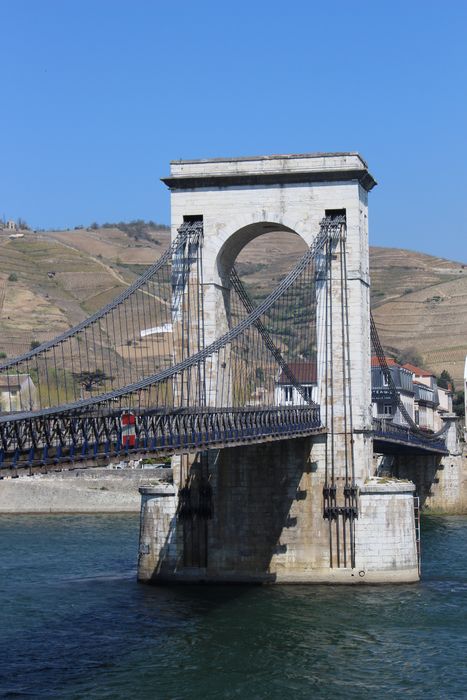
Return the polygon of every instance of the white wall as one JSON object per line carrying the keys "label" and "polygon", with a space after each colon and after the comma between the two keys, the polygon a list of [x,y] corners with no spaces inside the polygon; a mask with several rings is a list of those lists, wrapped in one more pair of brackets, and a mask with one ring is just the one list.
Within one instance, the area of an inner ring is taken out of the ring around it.
{"label": "white wall", "polygon": [[[292,406],[302,406],[307,404],[302,396],[295,387],[291,385],[287,385],[288,388],[292,390],[292,395],[290,399],[286,399],[285,392],[285,385],[276,385],[275,390],[275,402],[277,405]],[[314,385],[311,392],[311,401],[318,402],[318,387]]]}

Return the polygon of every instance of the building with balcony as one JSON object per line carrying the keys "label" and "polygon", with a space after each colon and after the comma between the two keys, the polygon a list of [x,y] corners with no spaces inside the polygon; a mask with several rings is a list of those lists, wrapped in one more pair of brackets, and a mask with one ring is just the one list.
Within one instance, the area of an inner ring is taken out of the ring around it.
{"label": "building with balcony", "polygon": [[[401,365],[391,358],[386,357],[386,361],[396,388],[407,411],[416,424],[423,430],[430,432],[436,432],[444,426],[443,415],[452,413],[452,387],[443,388],[437,385],[436,376],[431,372],[418,367],[410,363]],[[397,405],[393,403],[393,399],[389,385],[377,357],[372,357],[372,412],[374,418],[390,420],[394,424],[405,426],[407,422]]]}
{"label": "building with balcony", "polygon": [[[380,366],[378,358],[374,356],[371,361],[372,385],[372,413],[374,418],[387,419],[398,425],[407,425],[407,421],[401,413],[400,409],[394,401],[388,379]],[[386,357],[386,361],[393,381],[405,408],[412,419],[415,417],[415,391],[412,373],[400,365],[391,358]]]}
{"label": "building with balcony", "polygon": [[415,390],[415,422],[423,429],[436,432],[443,427],[442,415],[452,412],[452,403],[453,395],[452,386],[444,387],[438,386],[436,376],[432,372],[425,370],[410,363],[406,363],[403,367],[412,372]]}
{"label": "building with balcony", "polygon": [[436,409],[439,404],[437,387],[435,388],[428,387],[422,383],[414,381],[414,388],[415,392],[414,399],[414,418],[416,423],[422,429],[435,432],[435,415]]}

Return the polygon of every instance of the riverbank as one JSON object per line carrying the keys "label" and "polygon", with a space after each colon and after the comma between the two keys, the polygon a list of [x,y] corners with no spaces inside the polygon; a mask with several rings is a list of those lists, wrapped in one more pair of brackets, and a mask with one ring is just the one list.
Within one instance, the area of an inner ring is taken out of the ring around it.
{"label": "riverbank", "polygon": [[[159,467],[140,469],[131,468],[111,469],[101,468],[81,468],[31,476],[23,476],[16,478],[5,478],[0,480],[0,514],[107,513],[139,513],[141,500],[139,490],[140,486],[154,485],[172,480],[172,469]],[[434,484],[434,491],[437,497],[424,499],[424,513],[434,515],[467,515],[467,498],[465,497],[466,479],[464,475],[460,489],[464,497],[459,499],[460,493],[456,490],[456,497],[453,502],[439,497],[439,484]]]}
{"label": "riverbank", "polygon": [[139,487],[143,485],[154,485],[171,479],[171,469],[157,467],[146,469],[112,469],[100,468],[76,469],[54,473],[4,479],[0,480],[0,514],[94,513],[139,513],[140,501]]}

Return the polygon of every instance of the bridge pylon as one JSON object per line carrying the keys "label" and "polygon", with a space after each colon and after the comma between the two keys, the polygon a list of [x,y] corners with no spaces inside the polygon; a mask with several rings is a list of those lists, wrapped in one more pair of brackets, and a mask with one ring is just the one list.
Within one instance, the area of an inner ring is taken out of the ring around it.
{"label": "bridge pylon", "polygon": [[[368,193],[376,183],[358,153],[323,153],[224,159],[172,161],[170,176],[163,180],[171,191],[172,239],[185,221],[202,221],[202,260],[198,277],[202,288],[202,317],[176,320],[186,326],[187,344],[176,361],[196,352],[202,342],[207,347],[231,328],[231,273],[239,253],[252,240],[268,232],[294,232],[310,247],[315,243],[323,220],[335,221],[334,233],[324,244],[316,262],[314,284],[316,385],[313,396],[321,409],[322,432],[249,445],[248,438],[236,446],[189,453],[174,460],[174,489],[147,488],[142,491],[142,522],[138,577],[143,581],[333,582],[350,583],[418,580],[418,567],[414,526],[412,485],[367,485],[372,466],[371,382],[368,223]],[[213,410],[234,405],[236,390],[228,371],[231,347],[223,354],[212,354],[206,361],[211,376],[219,370],[223,380],[205,387],[205,404]]]}

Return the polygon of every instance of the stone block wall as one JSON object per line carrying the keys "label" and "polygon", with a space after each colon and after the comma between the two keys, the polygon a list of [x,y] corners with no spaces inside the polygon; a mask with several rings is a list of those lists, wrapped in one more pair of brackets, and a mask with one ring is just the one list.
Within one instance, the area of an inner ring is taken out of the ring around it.
{"label": "stone block wall", "polygon": [[[177,496],[174,487],[141,489],[142,499],[139,574],[140,581],[296,583],[362,583],[411,582],[419,579],[414,517],[413,484],[406,482],[372,482],[361,486],[359,498],[359,514],[355,524],[355,545],[356,567],[351,567],[349,522],[339,517],[338,524],[323,517],[324,456],[327,436],[323,436],[291,440],[212,451],[209,464],[209,480],[212,487],[212,517],[204,521],[207,528],[202,528],[195,515],[191,524],[176,517]],[[338,493],[342,493],[344,478],[340,476],[336,478]],[[339,531],[340,564],[337,558],[337,527]],[[343,549],[344,526],[346,535],[346,558]],[[194,561],[203,561],[204,565],[194,566]]]}
{"label": "stone block wall", "polygon": [[168,484],[156,486],[144,486],[140,488],[141,500],[140,530],[138,560],[138,579],[146,582],[163,577],[165,573],[173,571],[177,567],[178,559],[178,551],[175,533],[177,500],[175,487]]}
{"label": "stone block wall", "polygon": [[416,487],[410,482],[391,481],[387,479],[375,479],[361,487],[359,516],[356,528],[356,568],[359,578],[372,582],[407,582],[419,580],[418,562],[413,495]]}
{"label": "stone block wall", "polygon": [[140,512],[140,500],[139,487],[144,484],[160,482],[171,478],[171,469],[122,469],[88,468],[81,469],[66,470],[57,473],[39,474],[32,476],[22,476],[18,478],[4,478],[0,480],[0,513],[87,513]]}
{"label": "stone block wall", "polygon": [[467,512],[467,452],[464,445],[464,450],[459,454],[452,454],[442,457],[434,455],[417,455],[397,456],[391,472],[398,477],[409,479],[414,482],[417,494],[420,498],[422,507],[428,511],[447,514],[458,514]]}

